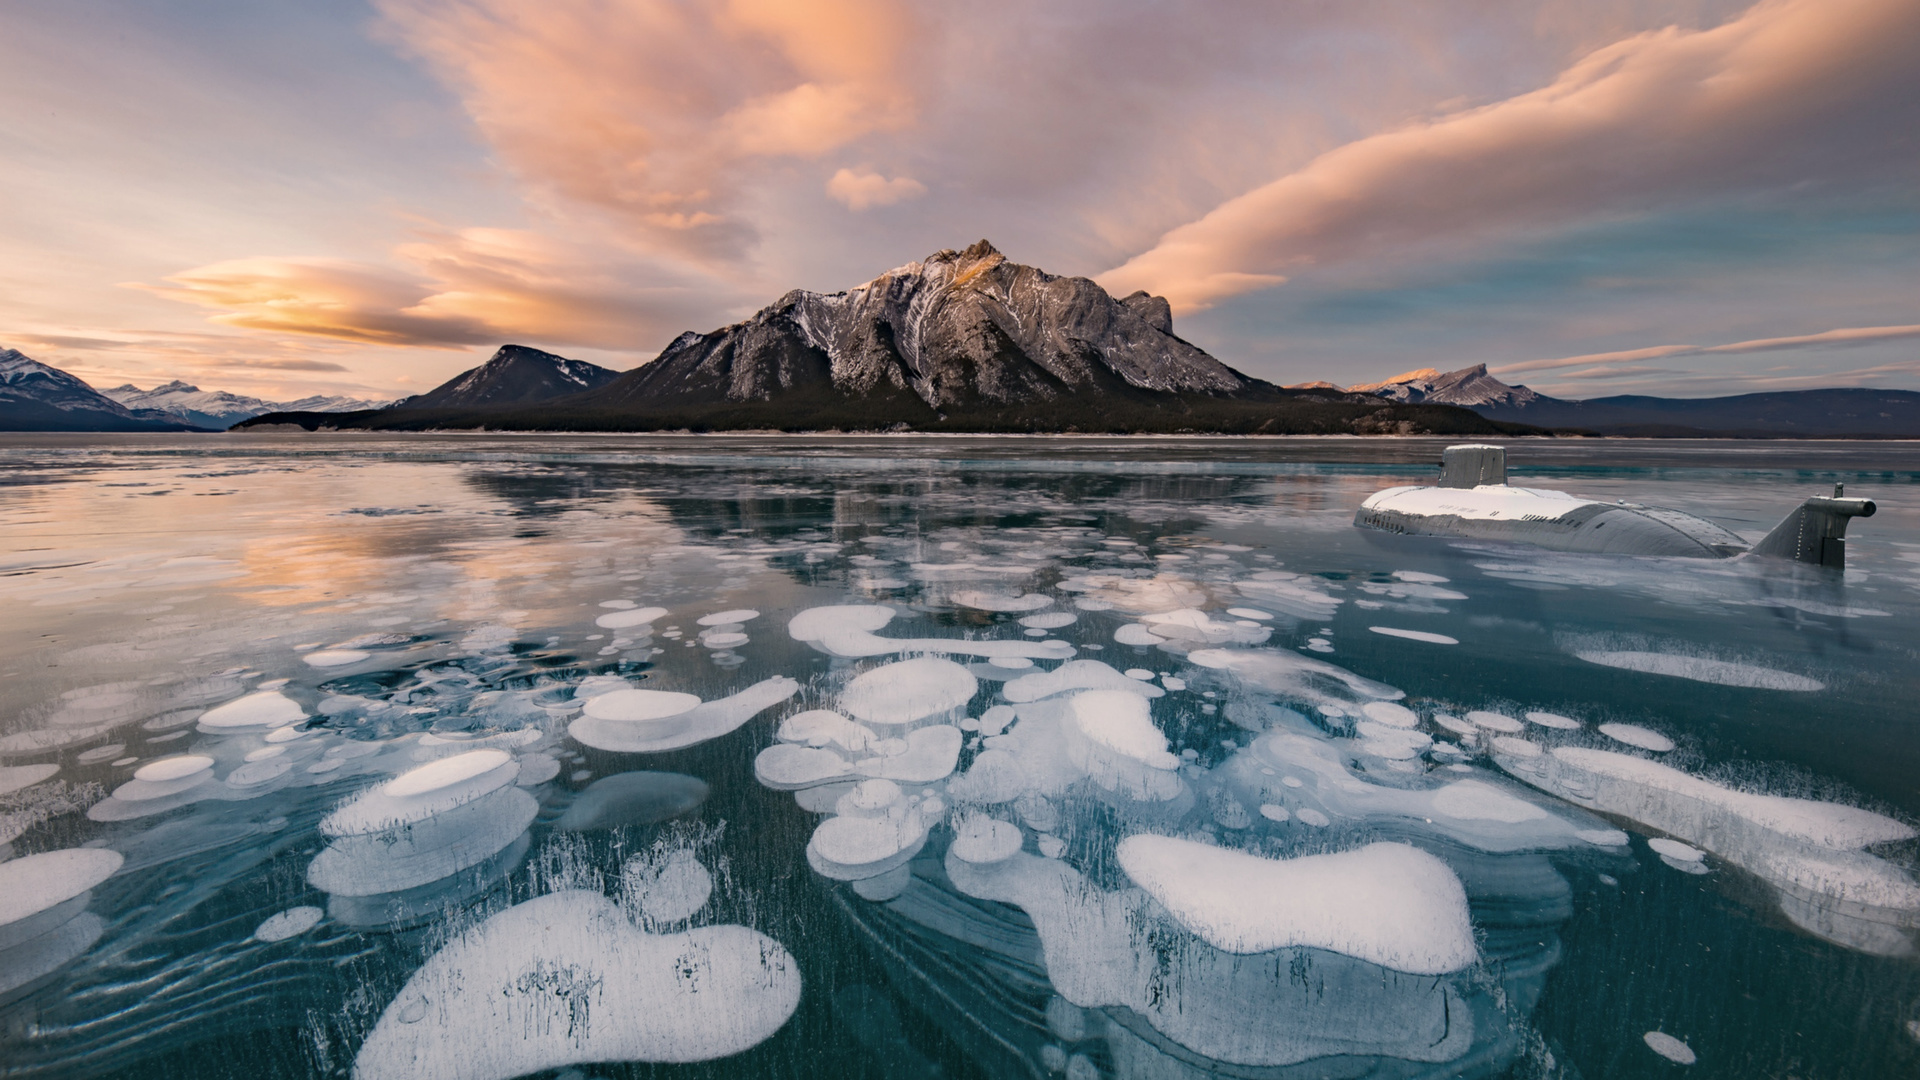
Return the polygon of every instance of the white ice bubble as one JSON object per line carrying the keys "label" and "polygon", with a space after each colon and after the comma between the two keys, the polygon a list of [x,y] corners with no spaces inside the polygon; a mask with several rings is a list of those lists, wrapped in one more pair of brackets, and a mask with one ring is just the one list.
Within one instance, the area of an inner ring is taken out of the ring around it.
{"label": "white ice bubble", "polygon": [[1237,618],[1264,621],[1270,620],[1275,617],[1272,613],[1259,609],[1240,607],[1227,608],[1227,614],[1232,615]]}
{"label": "white ice bubble", "polygon": [[1450,868],[1434,856],[1404,843],[1376,843],[1351,851],[1278,860],[1176,838],[1143,834],[1127,837],[1116,849],[1116,858],[1129,877],[1170,912],[1177,921],[1212,946],[1231,953],[1257,953],[1285,947],[1305,946],[1329,950],[1408,973],[1433,975],[1459,971],[1478,958],[1464,889]]}
{"label": "white ice bubble", "polygon": [[16,766],[0,766],[0,794],[10,793],[50,779],[60,771],[59,764],[43,764]]}
{"label": "white ice bubble", "polygon": [[621,689],[587,699],[583,714],[600,720],[630,723],[646,723],[664,720],[685,714],[701,704],[701,699],[696,695],[686,693],[643,689]]}
{"label": "white ice bubble", "polygon": [[1289,820],[1291,815],[1287,808],[1276,804],[1266,803],[1259,806],[1259,813],[1269,820],[1277,822],[1285,822]]}
{"label": "white ice bubble", "polygon": [[909,861],[923,846],[927,836],[926,825],[917,814],[910,812],[899,817],[836,816],[823,821],[816,828],[806,850],[809,864],[823,876],[838,880],[850,881],[877,876]]}
{"label": "white ice bubble", "polygon": [[1425,584],[1440,584],[1447,583],[1450,579],[1445,577],[1425,572],[1402,570],[1392,572],[1393,577],[1401,581]]}
{"label": "white ice bubble", "polygon": [[711,649],[727,649],[748,643],[749,635],[737,632],[719,633],[709,632],[701,635],[699,639],[704,646]]}
{"label": "white ice bubble", "polygon": [[998,593],[984,590],[956,590],[951,597],[958,604],[975,609],[996,612],[1023,612],[1034,611],[1052,605],[1053,600],[1050,596],[1035,593],[1019,594]]}
{"label": "white ice bubble", "polygon": [[1154,634],[1144,625],[1137,623],[1122,624],[1115,632],[1114,639],[1117,644],[1132,646],[1152,646],[1164,643],[1165,639]]}
{"label": "white ice bubble", "polygon": [[134,772],[133,779],[144,782],[157,784],[184,779],[211,769],[215,759],[204,755],[187,754],[159,759],[149,763]]}
{"label": "white ice bubble", "polygon": [[1093,660],[1070,660],[1050,672],[1035,673],[1009,681],[1000,692],[1009,702],[1020,703],[1035,701],[1064,692],[1087,689],[1124,689],[1150,697],[1160,697],[1164,692],[1159,687],[1143,684],[1102,662]]}
{"label": "white ice bubble", "polygon": [[1697,1055],[1686,1042],[1666,1033],[1658,1031],[1648,1031],[1643,1037],[1647,1046],[1662,1057],[1682,1065],[1691,1065],[1697,1061]]}
{"label": "white ice bubble", "polygon": [[751,609],[734,609],[704,616],[697,620],[698,625],[707,626],[735,625],[747,622],[759,617],[761,612]]}
{"label": "white ice bubble", "polygon": [[513,782],[518,773],[518,764],[508,752],[492,748],[475,750],[434,760],[410,770],[344,803],[320,822],[320,832],[331,837],[367,835],[402,828],[472,802]]}
{"label": "white ice bubble", "polygon": [[323,909],[313,906],[298,906],[278,913],[264,920],[255,930],[253,936],[263,942],[277,942],[303,934],[321,921],[325,915]]}
{"label": "white ice bubble", "polygon": [[729,1057],[759,1044],[783,1026],[798,1004],[802,979],[794,958],[781,944],[745,926],[716,924],[668,935],[649,934],[633,924],[616,904],[597,892],[573,890],[538,897],[493,916],[449,943],[415,973],[382,1015],[353,1062],[356,1080],[502,1080],[576,1064],[611,1061],[694,1062]]}
{"label": "white ice bubble", "polygon": [[1031,669],[1034,665],[1033,659],[1026,657],[995,657],[986,661],[990,666],[1010,670],[1020,670]]}
{"label": "white ice bubble", "polygon": [[656,930],[686,921],[706,906],[714,888],[710,873],[690,849],[676,848],[661,853],[638,856],[630,860],[622,867],[622,891],[630,906],[640,913],[642,926],[650,930]]}
{"label": "white ice bubble", "polygon": [[306,664],[315,668],[329,668],[347,666],[361,662],[369,658],[370,653],[361,650],[347,649],[329,649],[307,653],[302,658]]}
{"label": "white ice bubble", "polygon": [[1155,673],[1150,670],[1142,668],[1131,668],[1122,673],[1129,679],[1140,681],[1152,681],[1155,677]]}
{"label": "white ice bubble", "polygon": [[1664,753],[1674,750],[1676,745],[1670,738],[1642,726],[1624,723],[1607,723],[1599,726],[1598,730],[1603,734],[1618,742],[1655,752]]}
{"label": "white ice bubble", "polygon": [[1361,707],[1362,712],[1371,720],[1392,726],[1406,728],[1417,727],[1419,717],[1412,710],[1394,702],[1375,701],[1364,703]]}
{"label": "white ice bubble", "polygon": [[1019,624],[1030,629],[1049,630],[1060,629],[1073,624],[1077,621],[1077,616],[1067,612],[1050,612],[1041,614],[1025,616],[1018,620]]}
{"label": "white ice bubble", "polygon": [[1466,719],[1480,728],[1504,734],[1516,734],[1524,731],[1524,726],[1521,722],[1503,714],[1482,710],[1467,712]]}
{"label": "white ice bubble", "polygon": [[1025,839],[1021,829],[1012,823],[982,815],[975,814],[963,818],[955,824],[954,838],[948,850],[954,857],[975,865],[987,865],[1005,861],[1021,850]]}
{"label": "white ice bubble", "polygon": [[648,625],[667,615],[668,609],[657,607],[644,607],[635,609],[611,612],[600,616],[595,620],[595,625],[605,629],[623,629]]}
{"label": "white ice bubble", "polygon": [[852,716],[871,724],[898,725],[945,713],[965,705],[978,692],[978,682],[966,668],[952,661],[933,657],[919,657],[882,666],[855,677],[841,694],[841,704]]}
{"label": "white ice bubble", "polygon": [[628,599],[613,599],[600,602],[599,606],[603,608],[622,610],[628,610],[637,607],[636,602]]}
{"label": "white ice bubble", "polygon": [[[105,848],[70,848],[16,857],[0,863],[0,950],[11,950],[81,916],[91,890],[120,870],[125,858],[119,853]],[[10,954],[0,961],[0,976],[15,962]]]}
{"label": "white ice bubble", "polygon": [[1370,626],[1369,630],[1375,633],[1408,640],[1445,645],[1459,645],[1458,639],[1446,635],[1423,631],[1382,626]]}
{"label": "white ice bubble", "polygon": [[1661,855],[1679,862],[1701,862],[1705,854],[1701,850],[1690,845],[1667,838],[1655,837],[1647,840],[1649,848]]}
{"label": "white ice bubble", "polygon": [[[791,678],[776,676],[754,684],[726,698],[705,702],[682,712],[651,720],[608,719],[587,714],[596,698],[589,701],[589,709],[567,727],[569,736],[582,744],[606,751],[633,753],[654,753],[687,747],[728,734],[765,709],[790,698],[799,691],[799,683]],[[668,693],[655,691],[631,691],[631,693]],[[634,708],[661,708],[665,705],[647,706]]]}
{"label": "white ice bubble", "polygon": [[985,658],[1013,656],[1060,660],[1072,656],[1075,647],[1064,641],[977,640],[954,638],[883,638],[874,633],[894,618],[896,610],[884,605],[837,605],[803,610],[789,621],[789,636],[839,657],[858,658],[912,652],[975,656]]}
{"label": "white ice bubble", "polygon": [[1326,686],[1329,681],[1339,681],[1353,696],[1379,700],[1397,700],[1405,697],[1404,691],[1362,677],[1332,663],[1302,656],[1290,651],[1203,649],[1190,653],[1188,659],[1199,666],[1232,671],[1247,683],[1265,690],[1295,697],[1318,704],[1337,704],[1348,700],[1328,693]]}
{"label": "white ice bubble", "polygon": [[1636,651],[1581,651],[1573,654],[1584,661],[1615,668],[1727,686],[1768,689],[1796,692],[1815,692],[1825,689],[1825,683],[1812,678],[1774,669],[1689,655]]}
{"label": "white ice bubble", "polygon": [[1580,721],[1555,713],[1540,711],[1529,711],[1524,714],[1527,721],[1536,725],[1549,728],[1563,730],[1578,730],[1582,725]]}
{"label": "white ice bubble", "polygon": [[1328,816],[1320,811],[1310,807],[1303,807],[1298,810],[1296,815],[1300,821],[1311,826],[1322,828],[1330,826],[1331,820]]}
{"label": "white ice bubble", "polygon": [[303,721],[308,717],[299,705],[276,690],[252,693],[207,711],[197,719],[202,730],[217,731],[278,727]]}

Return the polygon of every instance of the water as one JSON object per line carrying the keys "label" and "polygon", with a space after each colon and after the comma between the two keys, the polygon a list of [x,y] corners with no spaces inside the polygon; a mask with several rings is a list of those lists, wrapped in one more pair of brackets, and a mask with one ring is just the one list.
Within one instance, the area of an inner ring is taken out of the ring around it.
{"label": "water", "polygon": [[[1685,508],[1756,539],[1802,498],[1840,482],[1881,509],[1853,526],[1845,580],[1775,565],[1616,559],[1360,532],[1350,517],[1372,490],[1430,479],[1441,443],[1417,440],[11,436],[0,454],[0,840],[57,907],[0,931],[0,1073],[40,1077],[380,1075],[1129,1077],[1706,1076],[1882,1077],[1920,1073],[1920,970],[1915,961],[1920,661],[1920,452],[1902,443],[1517,443],[1515,482]],[[1112,667],[1074,691],[1009,681],[1057,669],[1068,654]],[[261,723],[225,726],[246,694]],[[1526,721],[1529,711],[1572,718],[1573,731]]]}

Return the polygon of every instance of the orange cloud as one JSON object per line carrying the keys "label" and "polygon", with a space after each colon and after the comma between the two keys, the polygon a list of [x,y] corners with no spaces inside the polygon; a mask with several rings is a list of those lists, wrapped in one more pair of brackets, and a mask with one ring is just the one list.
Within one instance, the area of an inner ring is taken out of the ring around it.
{"label": "orange cloud", "polygon": [[656,348],[691,319],[705,317],[728,288],[713,282],[693,283],[642,261],[521,230],[472,228],[428,233],[396,249],[395,256],[419,270],[411,275],[377,264],[318,258],[251,257],[220,262],[170,275],[165,286],[133,285],[169,299],[220,310],[212,322],[235,327],[385,345],[461,348],[516,339],[626,351]]}
{"label": "orange cloud", "polygon": [[1920,337],[1920,325],[1843,328],[1811,334],[1748,340],[1714,346],[1666,345],[1515,363],[1489,368],[1490,372],[1497,375],[1509,375],[1603,364],[1692,355],[1734,354],[1831,347],[1863,346],[1891,340]]}
{"label": "orange cloud", "polygon": [[865,167],[858,172],[843,167],[831,177],[826,186],[827,193],[853,210],[858,211],[874,206],[884,206],[919,197],[926,193],[926,187],[914,178],[903,176],[890,179]]}
{"label": "orange cloud", "polygon": [[1276,284],[1299,268],[1410,248],[1428,241],[1464,239],[1648,210],[1706,194],[1768,189],[1856,173],[1884,147],[1911,138],[1912,102],[1920,99],[1920,6],[1905,0],[1765,0],[1734,20],[1703,32],[1670,28],[1639,34],[1588,54],[1539,91],[1347,144],[1164,235],[1154,247],[1099,278],[1116,295],[1142,288],[1169,297],[1178,310],[1201,309],[1229,296]]}
{"label": "orange cloud", "polygon": [[555,0],[533,5],[510,0],[376,0],[392,32],[459,92],[475,124],[507,165],[534,188],[570,202],[615,212],[663,245],[696,256],[738,256],[754,233],[734,211],[744,168],[759,158],[814,157],[874,132],[898,130],[915,116],[915,95],[902,66],[915,33],[897,0],[734,0],[706,5],[659,0]]}

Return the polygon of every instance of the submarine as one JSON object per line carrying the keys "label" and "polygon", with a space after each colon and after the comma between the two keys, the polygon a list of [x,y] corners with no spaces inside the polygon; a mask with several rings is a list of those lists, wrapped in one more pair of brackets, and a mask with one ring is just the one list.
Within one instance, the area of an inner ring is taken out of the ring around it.
{"label": "submarine", "polygon": [[1844,497],[1842,485],[1836,485],[1832,496],[1810,496],[1751,549],[1742,538],[1715,523],[1675,509],[1628,503],[1591,500],[1559,491],[1511,486],[1507,483],[1505,447],[1465,443],[1444,449],[1438,485],[1389,487],[1367,498],[1355,515],[1354,526],[1393,533],[1464,538],[1519,543],[1565,552],[1714,559],[1744,556],[1781,559],[1844,570],[1846,529],[1851,518],[1872,516],[1877,508],[1872,500]]}

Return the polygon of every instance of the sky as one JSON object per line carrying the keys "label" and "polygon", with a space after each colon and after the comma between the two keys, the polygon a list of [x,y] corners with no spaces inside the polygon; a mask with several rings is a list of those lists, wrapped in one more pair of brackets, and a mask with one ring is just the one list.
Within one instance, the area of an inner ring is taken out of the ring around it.
{"label": "sky", "polygon": [[1215,0],[1211,2],[812,0],[8,0],[0,25],[0,342],[103,387],[174,379],[281,400],[322,392],[384,398],[422,392],[514,341],[625,370],[647,361],[679,333],[737,322],[794,287],[834,292],[944,249],[988,238],[1013,261],[1171,299],[1177,332],[1242,371],[1278,382],[1370,383],[1410,369],[1487,365],[1499,378],[1567,398],[1641,392],[1686,397],[1827,386],[1920,387],[1920,0]]}

